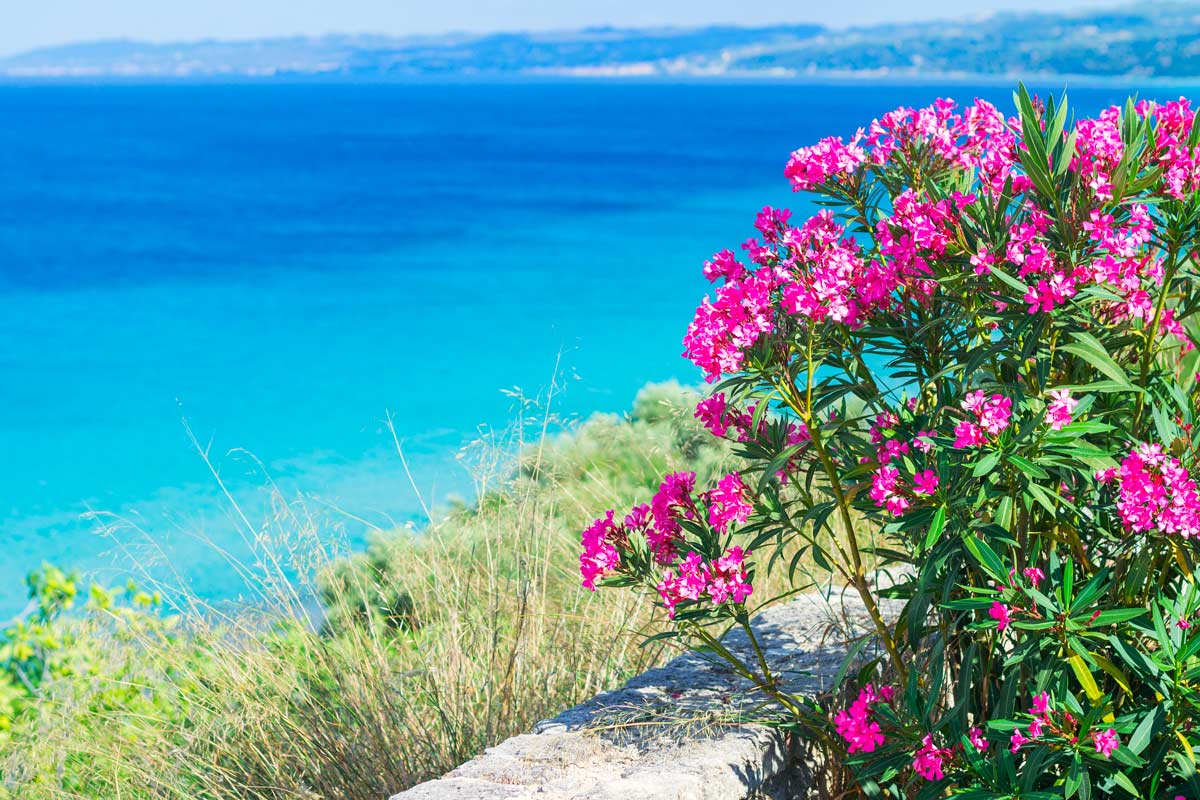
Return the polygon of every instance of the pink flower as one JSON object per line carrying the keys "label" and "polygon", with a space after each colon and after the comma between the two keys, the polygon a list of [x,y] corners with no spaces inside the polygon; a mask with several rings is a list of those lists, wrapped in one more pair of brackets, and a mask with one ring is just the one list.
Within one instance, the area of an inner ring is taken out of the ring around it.
{"label": "pink flower", "polygon": [[1011,623],[1011,618],[1009,612],[1009,608],[1003,603],[995,601],[989,610],[989,616],[997,622],[997,631],[1004,631]]}
{"label": "pink flower", "polygon": [[913,476],[914,491],[919,494],[927,495],[931,495],[935,494],[939,483],[939,478],[935,470],[927,469]]}
{"label": "pink flower", "polygon": [[1034,717],[1028,728],[1030,738],[1033,739],[1040,738],[1044,731],[1045,717]]}
{"label": "pink flower", "polygon": [[710,566],[697,553],[691,552],[678,564],[678,574],[673,570],[666,570],[657,588],[668,611],[668,616],[674,618],[677,604],[687,601],[696,602],[706,598],[719,605],[729,601],[742,604],[752,593],[753,587],[748,581],[744,562],[747,555],[738,547],[732,547]]}
{"label": "pink flower", "polygon": [[1118,513],[1126,527],[1133,532],[1146,532],[1155,530],[1188,538],[1200,536],[1200,489],[1178,459],[1170,456],[1157,444],[1139,444],[1121,463],[1119,474],[1120,489],[1117,504]]}
{"label": "pink flower", "polygon": [[999,393],[986,397],[982,391],[973,391],[966,395],[961,404],[964,411],[975,419],[974,421],[966,420],[958,423],[955,429],[955,448],[980,446],[987,443],[985,434],[998,435],[1010,425],[1012,403],[1011,399]]}
{"label": "pink flower", "polygon": [[995,262],[995,256],[990,252],[986,250],[982,250],[970,258],[970,262],[974,268],[975,274],[980,275],[989,274]]}
{"label": "pink flower", "polygon": [[871,753],[886,741],[879,724],[871,719],[871,705],[881,698],[876,695],[872,686],[868,685],[860,693],[857,699],[845,710],[838,712],[834,719],[835,729],[848,745],[847,751],[850,755],[859,752]]}
{"label": "pink flower", "polygon": [[998,394],[993,394],[982,406],[979,411],[978,416],[980,426],[991,435],[997,435],[1008,427],[1010,422],[1012,401],[1008,397]]}
{"label": "pink flower", "polygon": [[902,278],[892,266],[881,262],[864,260],[860,243],[850,235],[829,210],[823,210],[790,236],[787,269],[782,275],[781,306],[788,314],[816,322],[831,321],[845,324],[852,328],[860,327],[871,312],[893,304],[893,294]]}
{"label": "pink flower", "polygon": [[582,534],[582,552],[580,556],[580,570],[583,577],[583,586],[593,591],[597,580],[617,570],[620,564],[620,555],[615,545],[623,539],[623,532],[614,521],[614,510],[608,510],[605,517],[596,520]]}
{"label": "pink flower", "polygon": [[872,487],[869,494],[878,507],[885,507],[894,516],[902,515],[909,505],[909,501],[900,494],[900,474],[896,468],[889,466],[882,466],[875,474],[872,479]]}
{"label": "pink flower", "polygon": [[936,431],[918,431],[916,436],[912,441],[912,446],[924,453],[928,454],[934,449],[935,445],[932,440],[936,435]]}
{"label": "pink flower", "polygon": [[1029,307],[1027,311],[1031,314],[1042,312],[1049,312],[1066,300],[1068,296],[1057,290],[1057,286],[1052,282],[1043,279],[1038,281],[1035,285],[1028,288],[1023,300]]}
{"label": "pink flower", "polygon": [[724,249],[714,255],[711,260],[704,264],[703,273],[706,279],[713,283],[722,278],[729,282],[740,281],[746,274],[746,268],[738,262],[734,253],[728,249]]}
{"label": "pink flower", "polygon": [[684,339],[684,356],[703,369],[708,382],[714,382],[723,374],[732,374],[740,371],[746,350],[757,342],[761,336],[773,330],[773,310],[771,295],[774,284],[764,271],[748,275],[739,280],[729,282],[717,288],[715,301],[706,297],[697,311]]}
{"label": "pink flower", "polygon": [[982,430],[978,425],[968,421],[962,421],[957,424],[954,431],[956,437],[953,446],[957,449],[981,446],[987,444],[987,439]]}
{"label": "pink flower", "polygon": [[1081,119],[1076,126],[1076,153],[1069,168],[1085,179],[1100,202],[1113,199],[1111,179],[1112,171],[1120,161],[1124,150],[1120,126],[1121,110],[1115,105],[1101,113],[1098,119]]}
{"label": "pink flower", "polygon": [[1060,430],[1071,422],[1074,409],[1078,406],[1079,401],[1072,398],[1069,389],[1056,389],[1049,392],[1052,401],[1047,404],[1046,419],[1052,430]]}
{"label": "pink flower", "polygon": [[976,726],[971,728],[968,732],[968,738],[973,747],[979,752],[983,752],[988,748],[989,744],[984,736],[981,728]]}
{"label": "pink flower", "polygon": [[870,434],[873,444],[877,445],[882,443],[884,438],[883,433],[888,430],[894,429],[899,423],[899,419],[896,414],[890,411],[886,411],[878,414],[875,419],[873,424],[870,429]]}
{"label": "pink flower", "polygon": [[680,517],[691,517],[693,504],[691,494],[695,487],[695,472],[668,474],[652,499],[650,506],[653,523],[646,533],[647,545],[654,554],[658,563],[666,565],[672,564],[677,556],[677,548],[681,535],[681,527],[678,521]]}
{"label": "pink flower", "polygon": [[912,765],[917,774],[929,781],[940,780],[944,777],[944,759],[949,755],[947,751],[934,746],[931,735],[926,734],[922,741],[922,746],[916,753]]}
{"label": "pink flower", "polygon": [[1045,575],[1041,569],[1036,567],[1030,567],[1025,569],[1024,569],[1022,573],[1025,578],[1036,587],[1045,579]]}
{"label": "pink flower", "polygon": [[708,569],[699,555],[692,552],[680,563],[678,576],[671,570],[667,570],[657,588],[668,612],[668,617],[674,618],[677,604],[684,601],[697,601],[701,599],[707,587],[710,576]]}
{"label": "pink flower", "polygon": [[1177,620],[1176,626],[1180,629],[1186,630],[1191,628],[1191,624],[1189,621],[1182,617]]}
{"label": "pink flower", "polygon": [[715,393],[697,404],[694,416],[716,437],[723,437],[727,432],[729,427],[725,418],[727,405],[725,395],[721,393]]}
{"label": "pink flower", "polygon": [[786,209],[775,209],[766,205],[757,216],[754,224],[756,229],[760,232],[766,242],[773,243],[779,240],[781,233],[786,227],[787,223],[791,216],[791,211]]}
{"label": "pink flower", "polygon": [[885,465],[890,463],[894,459],[907,454],[911,451],[908,443],[898,439],[890,439],[882,444],[877,455],[877,461],[881,464]]}
{"label": "pink flower", "polygon": [[785,171],[785,176],[791,181],[794,191],[807,190],[824,183],[831,178],[843,179],[856,170],[865,160],[865,153],[858,143],[862,138],[862,131],[847,145],[840,137],[830,137],[823,139],[813,146],[800,148],[793,153]]}
{"label": "pink flower", "polygon": [[715,604],[721,604],[730,600],[736,604],[742,603],[751,595],[753,588],[748,581],[744,561],[746,555],[739,546],[728,549],[726,554],[714,562],[708,589],[709,596]]}
{"label": "pink flower", "polygon": [[754,509],[748,498],[749,492],[738,472],[733,472],[722,478],[716,487],[708,493],[709,517],[710,524],[719,531],[724,532],[732,521],[744,523]]}
{"label": "pink flower", "polygon": [[1014,730],[1014,731],[1010,739],[1010,752],[1015,754],[1021,746],[1029,741],[1019,730]]}
{"label": "pink flower", "polygon": [[1049,711],[1050,698],[1047,692],[1043,691],[1032,698],[1032,703],[1031,714],[1040,715],[1046,715]]}
{"label": "pink flower", "polygon": [[1097,752],[1106,758],[1110,758],[1112,754],[1120,745],[1120,740],[1118,735],[1115,730],[1111,729],[1106,730],[1093,733],[1092,737],[1093,743]]}

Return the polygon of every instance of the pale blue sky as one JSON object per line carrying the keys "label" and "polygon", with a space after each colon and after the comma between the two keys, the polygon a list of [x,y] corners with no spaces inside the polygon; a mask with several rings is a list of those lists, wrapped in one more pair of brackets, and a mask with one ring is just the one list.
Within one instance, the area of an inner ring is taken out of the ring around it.
{"label": "pale blue sky", "polygon": [[839,26],[886,21],[962,16],[1002,9],[1074,9],[1118,4],[1121,0],[902,0],[853,0],[849,2],[798,0],[759,0],[737,3],[714,0],[599,0],[593,3],[576,0],[0,0],[0,56],[51,44],[106,38],[130,38],[157,41],[188,40],[202,38],[238,38],[335,32],[411,33],[572,28],[590,25],[685,25],[726,22],[750,25],[779,22],[816,22]]}

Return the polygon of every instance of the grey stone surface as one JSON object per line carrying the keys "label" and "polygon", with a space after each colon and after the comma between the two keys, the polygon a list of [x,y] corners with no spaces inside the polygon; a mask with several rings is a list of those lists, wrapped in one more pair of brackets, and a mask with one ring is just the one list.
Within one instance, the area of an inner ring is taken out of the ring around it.
{"label": "grey stone surface", "polygon": [[[731,668],[690,653],[636,677],[621,689],[604,693],[535,726],[532,733],[512,737],[445,775],[394,796],[393,800],[729,800],[820,796],[805,773],[804,742],[790,741],[773,727],[742,722],[749,717],[761,719],[770,702]],[[813,593],[768,610],[754,619],[753,628],[770,666],[792,693],[814,696],[829,688],[845,655],[847,642],[867,629],[867,616],[856,596],[849,593],[830,598]],[[743,631],[733,630],[723,643],[747,662],[753,655]]]}

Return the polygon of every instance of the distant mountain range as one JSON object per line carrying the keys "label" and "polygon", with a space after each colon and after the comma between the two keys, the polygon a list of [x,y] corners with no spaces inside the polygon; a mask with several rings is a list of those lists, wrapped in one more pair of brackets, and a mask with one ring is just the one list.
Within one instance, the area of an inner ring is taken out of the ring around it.
{"label": "distant mountain range", "polygon": [[856,75],[869,76],[1018,76],[1061,75],[1182,79],[1200,77],[1200,3],[1143,2],[1123,9],[1066,13],[1007,13],[959,20],[830,29],[814,25],[648,29],[592,28],[569,32],[403,37],[348,35],[156,44],[119,40],[50,47],[0,59],[0,77],[189,78],[292,76],[396,77],[429,75],[754,76]]}

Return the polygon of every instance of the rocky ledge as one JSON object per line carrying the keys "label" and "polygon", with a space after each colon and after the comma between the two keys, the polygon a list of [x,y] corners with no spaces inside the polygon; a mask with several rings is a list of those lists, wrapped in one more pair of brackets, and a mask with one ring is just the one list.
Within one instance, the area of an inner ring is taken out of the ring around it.
{"label": "rocky ledge", "polygon": [[[640,800],[644,799],[707,800],[777,799],[827,796],[814,748],[769,726],[744,722],[756,708],[761,720],[765,699],[731,668],[691,652],[634,678],[623,688],[603,694],[536,725],[532,733],[515,736],[443,776],[396,795],[391,800],[575,800]],[[847,651],[847,643],[865,630],[866,614],[856,596],[810,594],[764,612],[752,624],[771,666],[792,693],[815,696],[830,688]],[[747,636],[735,629],[724,644],[749,661],[751,651]]]}

